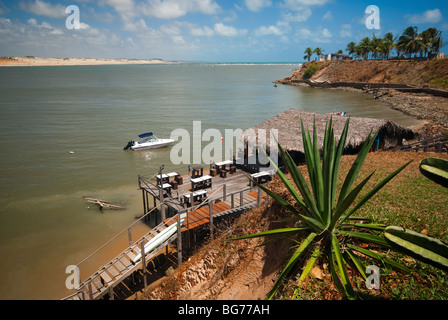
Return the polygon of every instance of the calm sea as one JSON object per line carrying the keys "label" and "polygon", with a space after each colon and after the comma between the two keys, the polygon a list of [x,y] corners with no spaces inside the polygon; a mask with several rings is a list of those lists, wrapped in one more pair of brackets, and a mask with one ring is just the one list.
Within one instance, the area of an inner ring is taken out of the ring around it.
{"label": "calm sea", "polygon": [[[298,64],[177,64],[173,65],[74,66],[61,67],[0,67],[0,299],[61,299],[69,293],[65,286],[67,265],[75,265],[135,221],[135,217],[142,214],[143,207],[137,181],[138,174],[151,175],[164,163],[166,170],[177,169],[170,163],[169,148],[152,151],[128,152],[122,150],[125,144],[142,132],[154,131],[158,137],[169,137],[173,129],[184,128],[192,132],[192,121],[202,121],[202,129],[247,129],[292,107],[305,110],[323,112],[343,110],[354,116],[376,117],[389,119],[406,126],[415,126],[418,122],[363,94],[285,86],[274,87],[272,81],[289,76]],[[97,261],[87,261],[81,265],[82,276],[88,276],[97,268],[120,251],[118,244],[102,251]],[[101,211],[88,205],[82,196],[92,196],[123,204],[128,208],[123,211]],[[149,228],[142,223],[135,225],[135,239]],[[123,246],[128,242],[127,233],[117,241]]]}

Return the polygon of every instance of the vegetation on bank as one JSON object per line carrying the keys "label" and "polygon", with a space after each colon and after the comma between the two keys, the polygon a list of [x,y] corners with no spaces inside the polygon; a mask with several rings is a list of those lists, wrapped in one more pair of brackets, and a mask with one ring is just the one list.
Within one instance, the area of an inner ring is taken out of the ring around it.
{"label": "vegetation on bank", "polygon": [[281,80],[286,83],[292,80],[305,80],[307,79],[330,82],[353,82],[378,83],[403,84],[422,88],[425,87],[448,90],[448,59],[433,59],[427,61],[405,60],[366,60],[325,61],[321,62],[315,61],[304,63],[300,69],[294,72],[291,76]]}
{"label": "vegetation on bank", "polygon": [[[364,279],[367,287],[371,289],[369,265],[366,260],[374,260],[376,264],[380,263],[406,274],[410,274],[411,270],[403,262],[391,259],[380,251],[403,253],[448,272],[448,244],[429,236],[399,227],[377,223],[372,223],[371,219],[354,215],[389,182],[409,165],[412,161],[406,163],[387,176],[361,197],[361,192],[372,177],[372,173],[355,185],[359,173],[376,136],[369,137],[364,144],[344,180],[342,186],[338,186],[339,172],[342,154],[346,141],[349,124],[348,119],[339,141],[335,140],[331,119],[326,128],[323,149],[319,150],[315,123],[312,138],[309,132],[304,130],[302,122],[302,136],[308,176],[307,180],[289,155],[279,145],[279,149],[292,178],[293,183],[277,168],[277,173],[292,198],[292,202],[254,181],[260,188],[288,211],[292,215],[287,221],[296,221],[295,227],[275,229],[230,239],[235,240],[275,236],[277,241],[287,238],[291,240],[291,249],[290,258],[267,297],[272,299],[288,277],[293,276],[296,282],[293,299],[298,297],[302,285],[319,262],[325,264],[329,270],[331,283],[344,299],[364,298],[365,294],[359,290],[355,290],[356,286],[353,280],[353,274]],[[379,269],[375,266],[374,289],[379,289]],[[349,277],[349,268],[353,273]]]}
{"label": "vegetation on bank", "polygon": [[[247,265],[252,270],[259,268],[259,274],[263,274],[267,278],[258,278],[256,282],[258,286],[266,285],[268,292],[273,284],[270,272],[286,261],[280,259],[286,255],[289,241],[285,239],[283,243],[271,243],[263,248],[258,246],[263,242],[261,238],[227,242],[226,239],[281,227],[286,228],[295,226],[289,222],[279,222],[288,215],[288,211],[276,202],[272,201],[265,206],[247,212],[230,225],[222,228],[219,235],[215,233],[215,239],[201,248],[156,290],[149,292],[145,298],[158,299],[188,299],[194,295],[185,296],[182,292],[205,291],[207,299],[234,299],[234,296],[227,296],[215,288],[216,282],[222,283],[222,288],[230,290],[237,285],[242,285],[234,290],[245,294],[243,299],[264,299],[264,295],[257,295],[253,292],[262,289],[246,282],[240,283],[237,279],[249,279]],[[356,215],[371,219],[373,223],[396,225],[404,225],[411,229],[448,242],[448,219],[445,214],[448,203],[448,190],[426,178],[419,172],[419,162],[427,157],[436,155],[419,152],[378,152],[368,154],[359,176],[361,182],[370,172],[375,171],[374,177],[366,184],[366,188],[370,189],[401,165],[412,160],[411,164],[397,176],[359,210]],[[366,288],[365,280],[349,268],[348,273],[354,287],[367,299],[410,300],[448,300],[448,278],[446,272],[399,253],[377,250],[394,261],[400,261],[413,271],[409,274],[400,272],[393,268],[365,257],[367,263],[377,264],[380,268],[380,289],[370,290]],[[292,277],[285,279],[284,285],[273,298],[277,299],[291,299],[295,292],[297,300],[339,300],[341,296],[332,284],[328,265],[318,262],[311,271],[311,275],[298,287],[296,278]],[[293,199],[278,177],[269,187],[293,204]],[[340,171],[342,176],[346,176],[356,156],[342,156]],[[190,281],[187,269],[200,275],[204,280],[199,284]],[[213,249],[219,252],[214,260],[204,262],[203,258],[208,256]],[[306,165],[298,168],[306,175]],[[447,154],[438,155],[448,160]],[[287,174],[287,178],[293,183],[291,176]]]}
{"label": "vegetation on bank", "polygon": [[[429,28],[419,33],[417,26],[410,26],[404,30],[402,34],[396,36],[391,32],[386,33],[382,38],[376,37],[374,33],[372,38],[365,37],[357,43],[353,41],[347,44],[345,51],[355,59],[383,59],[381,60],[410,58],[421,59],[430,59],[436,57],[443,45],[442,31],[434,27]],[[320,48],[312,49],[308,47],[305,51],[304,59],[310,61],[313,54],[316,54],[318,59],[325,52]],[[339,49],[338,54],[344,51]]]}

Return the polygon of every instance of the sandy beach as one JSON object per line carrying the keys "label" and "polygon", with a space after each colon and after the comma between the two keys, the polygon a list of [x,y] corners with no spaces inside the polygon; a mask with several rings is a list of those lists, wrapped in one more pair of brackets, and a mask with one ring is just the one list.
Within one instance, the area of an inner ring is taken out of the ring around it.
{"label": "sandy beach", "polygon": [[105,59],[83,58],[45,58],[29,56],[24,57],[0,57],[0,66],[67,66],[90,65],[109,65],[132,64],[158,64],[167,63],[166,61],[159,59],[151,59],[147,60],[141,59]]}

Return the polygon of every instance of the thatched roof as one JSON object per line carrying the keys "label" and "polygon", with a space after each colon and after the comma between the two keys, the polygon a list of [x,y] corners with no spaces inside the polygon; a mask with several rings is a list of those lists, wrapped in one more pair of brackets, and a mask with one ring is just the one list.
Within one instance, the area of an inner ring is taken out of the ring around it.
{"label": "thatched roof", "polygon": [[[290,109],[243,132],[242,136],[247,137],[253,128],[258,136],[258,129],[266,129],[266,142],[269,146],[269,130],[274,129],[278,129],[278,139],[280,144],[285,150],[303,152],[301,121],[303,121],[305,129],[309,129],[311,136],[313,135],[313,122],[316,121],[319,146],[322,147],[326,124],[330,121],[331,114],[325,114],[301,111],[296,109]],[[393,147],[401,144],[402,139],[410,140],[416,138],[416,132],[408,128],[402,127],[397,124],[387,120],[356,117],[350,117],[350,121],[348,134],[346,148],[357,149],[363,144],[371,132],[374,133],[379,130],[381,136],[385,143],[385,148]],[[333,116],[333,125],[336,138],[339,139],[348,117],[340,116]],[[249,138],[249,142],[254,143],[253,138]],[[263,139],[262,134],[259,139]]]}

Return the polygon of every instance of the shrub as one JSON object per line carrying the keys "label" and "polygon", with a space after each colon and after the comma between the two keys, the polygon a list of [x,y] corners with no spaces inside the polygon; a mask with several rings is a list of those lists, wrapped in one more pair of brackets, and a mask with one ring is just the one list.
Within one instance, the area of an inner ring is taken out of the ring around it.
{"label": "shrub", "polygon": [[304,72],[303,79],[309,79],[317,72],[318,68],[318,66],[314,64],[310,64],[312,65]]}

